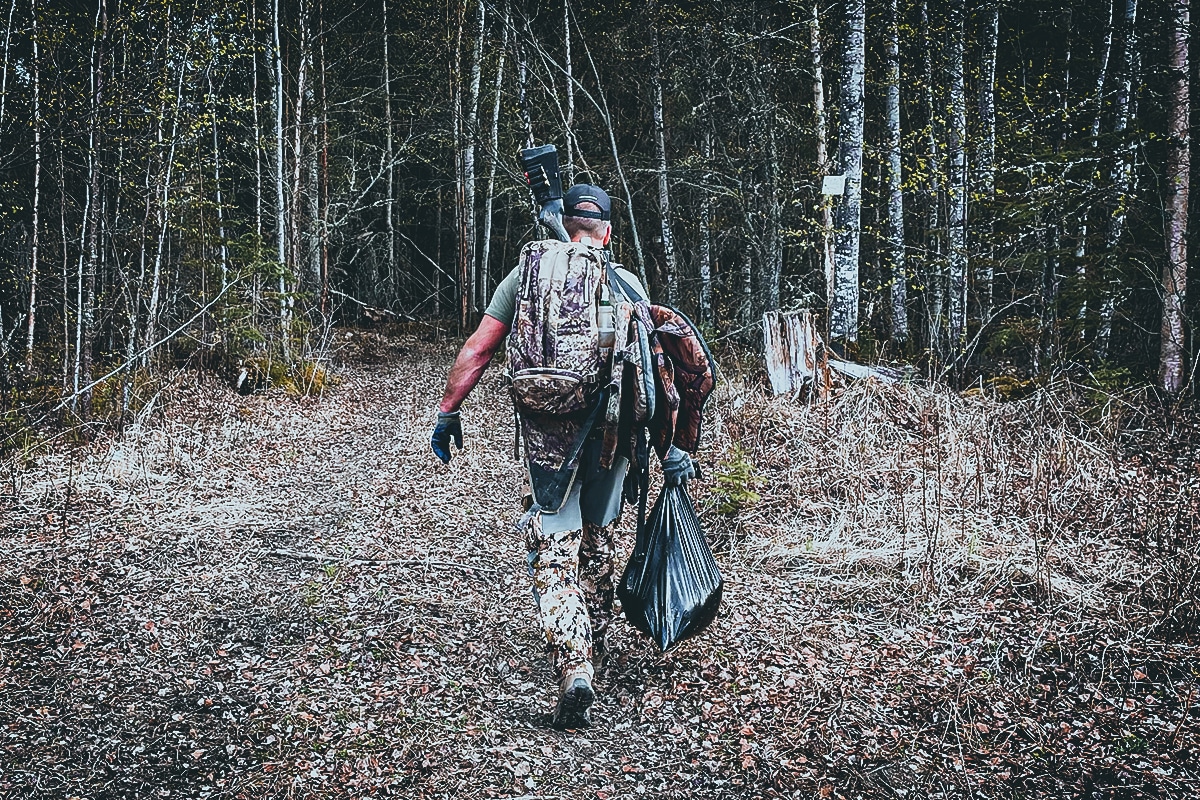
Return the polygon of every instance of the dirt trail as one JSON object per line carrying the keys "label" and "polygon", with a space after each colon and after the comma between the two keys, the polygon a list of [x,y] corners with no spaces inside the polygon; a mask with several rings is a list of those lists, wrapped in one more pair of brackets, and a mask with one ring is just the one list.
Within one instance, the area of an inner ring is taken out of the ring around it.
{"label": "dirt trail", "polygon": [[331,797],[379,794],[407,797],[711,796],[746,782],[740,728],[753,724],[719,708],[720,725],[687,721],[713,711],[703,685],[722,671],[699,661],[727,632],[663,660],[621,624],[614,659],[599,677],[595,728],[574,736],[545,728],[553,690],[536,633],[521,543],[511,529],[521,474],[512,456],[512,415],[491,375],[465,410],[466,448],[445,468],[428,451],[428,426],[451,351],[413,342],[386,365],[346,368],[341,386],[320,402],[271,397],[242,398],[212,386],[189,393],[163,424],[135,433],[73,470],[54,458],[22,475],[4,527],[2,639],[0,797]]}
{"label": "dirt trail", "polygon": [[[1061,722],[1077,713],[1070,702],[1048,710],[1037,705],[1035,685],[1054,682],[1069,636],[1094,636],[1074,621],[1033,614],[1027,601],[998,587],[989,597],[873,598],[735,544],[718,551],[727,584],[724,612],[705,636],[664,657],[619,621],[612,656],[598,675],[594,728],[574,734],[547,729],[553,690],[535,626],[521,543],[511,531],[521,472],[512,457],[512,414],[492,371],[465,408],[466,447],[447,468],[427,448],[431,412],[453,352],[449,346],[408,339],[394,345],[386,363],[345,367],[341,385],[319,402],[275,396],[240,397],[217,385],[181,390],[166,418],[95,449],[81,464],[51,456],[15,475],[4,491],[0,573],[0,798],[307,798],[368,797],[676,798],[1002,796],[1080,786],[1078,764],[1053,749]],[[1030,763],[1024,715],[1046,730],[1043,762]],[[1118,761],[1099,778],[1115,787],[1150,770]],[[1191,778],[1161,778],[1169,796]]]}

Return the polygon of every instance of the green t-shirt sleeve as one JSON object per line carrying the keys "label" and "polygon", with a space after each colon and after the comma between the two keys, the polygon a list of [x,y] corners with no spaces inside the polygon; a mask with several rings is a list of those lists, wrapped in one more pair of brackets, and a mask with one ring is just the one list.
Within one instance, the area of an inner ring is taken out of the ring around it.
{"label": "green t-shirt sleeve", "polygon": [[519,267],[514,267],[502,281],[498,284],[488,305],[484,312],[488,316],[492,317],[510,327],[512,326],[515,316],[515,308],[519,277]]}

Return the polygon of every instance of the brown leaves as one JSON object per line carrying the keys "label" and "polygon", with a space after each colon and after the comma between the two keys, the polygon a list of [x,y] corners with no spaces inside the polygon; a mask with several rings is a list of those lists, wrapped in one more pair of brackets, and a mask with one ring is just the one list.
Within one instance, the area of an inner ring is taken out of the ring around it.
{"label": "brown leaves", "polygon": [[[936,490],[1016,514],[1029,483],[1005,442],[976,435],[998,411],[933,396],[846,394],[840,407],[797,409],[747,394],[740,412],[726,398],[713,450],[736,438],[753,451],[770,447],[774,484],[720,557],[729,585],[724,613],[705,635],[662,657],[618,619],[609,660],[597,674],[593,729],[563,735],[545,725],[555,696],[525,578],[522,543],[510,534],[520,467],[511,460],[511,418],[501,387],[484,382],[465,409],[466,447],[444,468],[428,453],[428,414],[452,352],[422,343],[403,362],[347,372],[345,384],[316,404],[198,393],[154,430],[131,434],[119,451],[81,465],[46,464],[2,544],[13,554],[0,568],[0,796],[22,796],[49,778],[105,796],[149,796],[161,788],[182,796],[433,797],[757,798],[938,796],[1072,796],[1090,791],[1187,796],[1198,775],[1192,743],[1200,737],[1194,648],[1150,639],[1110,609],[1035,593],[1011,564],[1033,556],[975,520],[966,504],[948,505],[932,591],[906,553],[925,558],[918,509],[936,510]],[[1129,553],[1099,540],[1069,579],[1104,599],[1107,564]],[[906,547],[866,512],[874,499],[910,497]],[[990,463],[978,501],[974,473],[945,473],[940,487],[903,465],[935,466]],[[630,519],[624,518],[620,548],[630,549]],[[802,459],[820,454],[832,459],[818,469]],[[1061,433],[1055,442],[1071,451],[1079,442]],[[1156,473],[1135,474],[1139,493]],[[327,555],[299,560],[281,551]]]}

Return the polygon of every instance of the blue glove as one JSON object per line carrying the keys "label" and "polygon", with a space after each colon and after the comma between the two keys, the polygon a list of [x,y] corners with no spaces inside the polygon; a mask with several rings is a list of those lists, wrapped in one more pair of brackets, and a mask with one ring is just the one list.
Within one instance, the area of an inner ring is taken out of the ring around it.
{"label": "blue glove", "polygon": [[695,477],[696,473],[691,457],[685,452],[672,445],[662,463],[665,486],[678,486]]}
{"label": "blue glove", "polygon": [[449,463],[451,459],[450,443],[452,438],[458,449],[462,450],[463,437],[460,419],[460,412],[439,412],[436,424],[431,437],[431,445],[434,452],[443,463]]}

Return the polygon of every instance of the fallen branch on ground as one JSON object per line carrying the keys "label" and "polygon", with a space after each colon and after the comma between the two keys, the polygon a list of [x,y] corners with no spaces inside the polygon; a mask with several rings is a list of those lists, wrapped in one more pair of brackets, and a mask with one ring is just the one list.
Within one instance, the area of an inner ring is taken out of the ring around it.
{"label": "fallen branch on ground", "polygon": [[502,571],[493,567],[470,564],[422,559],[379,559],[340,557],[322,553],[276,549],[260,551],[264,555],[270,555],[287,558],[366,566],[412,566],[433,567],[495,573]]}

